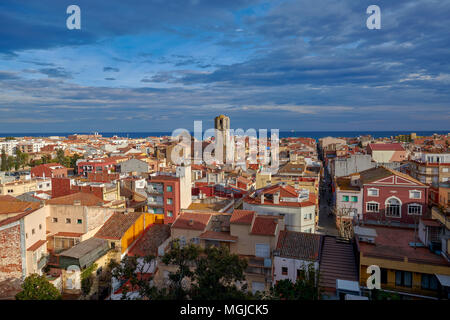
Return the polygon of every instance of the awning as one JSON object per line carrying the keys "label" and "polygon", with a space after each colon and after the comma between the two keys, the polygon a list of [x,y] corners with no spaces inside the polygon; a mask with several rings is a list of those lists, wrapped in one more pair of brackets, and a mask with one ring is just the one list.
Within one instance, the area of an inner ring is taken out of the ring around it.
{"label": "awning", "polygon": [[435,274],[441,285],[445,287],[450,287],[450,276],[446,275]]}

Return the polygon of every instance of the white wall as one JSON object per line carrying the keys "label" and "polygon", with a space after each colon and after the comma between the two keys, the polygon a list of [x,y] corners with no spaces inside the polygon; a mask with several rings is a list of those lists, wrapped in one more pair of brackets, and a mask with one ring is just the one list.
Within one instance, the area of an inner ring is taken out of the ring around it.
{"label": "white wall", "polygon": [[[274,258],[274,282],[281,280],[288,279],[292,281],[292,282],[296,282],[297,276],[297,269],[303,269],[309,265],[313,263],[316,271],[319,269],[319,263],[310,261],[297,259],[287,258],[276,256]],[[288,274],[283,276],[282,272],[282,267],[288,267]]]}

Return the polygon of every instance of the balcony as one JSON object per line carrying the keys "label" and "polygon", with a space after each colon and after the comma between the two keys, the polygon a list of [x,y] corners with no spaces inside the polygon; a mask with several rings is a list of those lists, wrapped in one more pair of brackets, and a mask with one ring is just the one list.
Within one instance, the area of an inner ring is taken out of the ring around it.
{"label": "balcony", "polygon": [[271,279],[272,275],[272,259],[270,258],[255,257],[252,257],[248,258],[248,266],[245,272],[249,274],[260,275],[264,276]]}
{"label": "balcony", "polygon": [[39,270],[46,266],[48,261],[49,256],[47,255],[43,255],[39,261],[37,263],[37,267]]}

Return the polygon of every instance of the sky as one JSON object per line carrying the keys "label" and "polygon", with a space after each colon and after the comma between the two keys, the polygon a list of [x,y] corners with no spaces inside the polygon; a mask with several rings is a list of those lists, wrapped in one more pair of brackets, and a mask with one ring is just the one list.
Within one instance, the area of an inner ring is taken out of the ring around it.
{"label": "sky", "polygon": [[[138,132],[171,131],[177,128],[193,129],[195,119],[203,121],[203,129],[212,127],[214,117],[222,113],[231,117],[231,128],[259,128],[302,131],[415,130],[450,130],[450,1],[420,0],[399,1],[361,0],[277,0],[269,1],[247,0],[155,0],[151,1],[45,0],[1,0],[0,5],[0,133],[41,132]],[[77,4],[81,10],[81,30],[69,30],[66,26],[67,6]],[[381,29],[368,30],[366,8],[374,3],[381,8]]]}

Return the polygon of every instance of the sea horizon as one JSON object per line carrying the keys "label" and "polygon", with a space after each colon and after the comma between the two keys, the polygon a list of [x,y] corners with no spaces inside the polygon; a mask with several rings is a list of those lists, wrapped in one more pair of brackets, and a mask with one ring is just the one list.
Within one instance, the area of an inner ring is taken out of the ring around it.
{"label": "sea horizon", "polygon": [[[369,135],[375,138],[391,137],[405,134],[416,133],[417,136],[430,136],[434,134],[448,134],[450,130],[436,130],[432,131],[426,130],[401,130],[379,131],[375,130],[371,131],[309,131],[285,130],[279,130],[279,138],[300,137],[318,139],[329,136],[336,137],[355,137]],[[70,135],[81,135],[98,133],[104,137],[109,138],[116,136],[122,138],[128,138],[135,139],[151,137],[160,137],[173,135],[171,131],[160,131],[112,132],[91,131],[91,132],[81,131],[79,132],[36,132],[14,133],[0,133],[0,137],[33,137],[42,138],[54,136],[61,136],[66,137]],[[267,130],[268,137],[270,137],[270,130]],[[190,135],[194,135],[192,131]]]}

